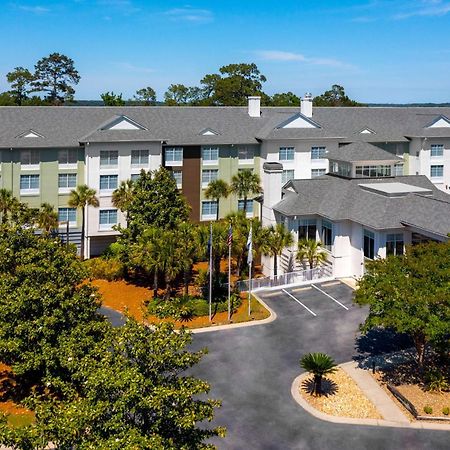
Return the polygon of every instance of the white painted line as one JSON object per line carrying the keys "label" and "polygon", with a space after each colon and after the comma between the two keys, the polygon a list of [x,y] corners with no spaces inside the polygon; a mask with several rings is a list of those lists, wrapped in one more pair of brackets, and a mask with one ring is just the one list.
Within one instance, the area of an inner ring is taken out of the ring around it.
{"label": "white painted line", "polygon": [[309,312],[314,316],[316,317],[318,315],[315,313],[311,310],[305,305],[301,302],[295,297],[284,289],[282,289],[283,292],[289,296],[298,303],[302,306]]}
{"label": "white painted line", "polygon": [[274,293],[266,294],[264,293],[262,296],[262,297],[267,298],[278,296],[280,294],[277,292],[272,292]]}
{"label": "white painted line", "polygon": [[316,285],[312,284],[310,285],[317,290],[331,299],[346,310],[349,310],[349,308],[330,295],[319,288]]}
{"label": "white painted line", "polygon": [[339,281],[333,281],[335,282],[322,283],[322,286],[326,287],[331,286],[338,285],[342,283]]}

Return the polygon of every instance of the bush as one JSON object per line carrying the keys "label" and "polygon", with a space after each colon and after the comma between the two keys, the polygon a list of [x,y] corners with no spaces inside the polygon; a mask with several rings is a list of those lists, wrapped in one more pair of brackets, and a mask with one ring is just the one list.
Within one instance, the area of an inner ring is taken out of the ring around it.
{"label": "bush", "polygon": [[443,414],[447,416],[448,416],[450,412],[450,408],[448,407],[444,407],[442,411]]}
{"label": "bush", "polygon": [[434,392],[448,391],[450,386],[446,377],[443,373],[436,369],[430,370],[426,373],[425,377],[427,385],[427,390]]}
{"label": "bush", "polygon": [[84,263],[88,270],[90,278],[97,279],[103,279],[108,281],[112,281],[117,280],[123,278],[124,272],[124,268],[123,264],[119,261],[115,259],[107,259],[101,257],[88,260],[87,259]]}
{"label": "bush", "polygon": [[423,408],[423,409],[426,414],[432,414],[433,412],[433,410],[431,406],[427,405]]}
{"label": "bush", "polygon": [[[184,296],[182,297],[174,298],[169,300],[157,299],[149,301],[148,306],[148,310],[150,314],[155,315],[160,318],[167,318],[169,317],[178,320],[188,320],[193,317],[206,316],[209,314],[209,301],[203,298],[188,296]],[[212,313],[224,312],[228,310],[228,304],[227,299],[219,301],[213,301],[212,306]],[[234,293],[231,298],[231,308],[234,313],[242,302],[241,298]]]}

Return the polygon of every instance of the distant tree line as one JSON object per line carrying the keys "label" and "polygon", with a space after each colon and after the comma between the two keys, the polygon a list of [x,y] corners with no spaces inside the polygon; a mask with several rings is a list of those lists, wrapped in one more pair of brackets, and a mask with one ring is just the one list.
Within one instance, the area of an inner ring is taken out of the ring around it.
{"label": "distant tree line", "polygon": [[[105,106],[121,106],[130,105],[153,106],[161,103],[167,106],[246,106],[248,96],[260,95],[263,106],[299,106],[300,98],[291,91],[268,95],[263,90],[263,85],[267,80],[255,63],[240,63],[220,66],[219,73],[207,74],[201,79],[198,86],[187,86],[183,84],[171,84],[164,94],[164,101],[158,103],[155,90],[149,86],[138,89],[132,99],[127,100],[123,99],[122,93],[106,92],[99,95]],[[10,90],[0,94],[0,106],[59,105],[74,102],[75,87],[81,78],[71,58],[59,53],[53,53],[48,56],[42,58],[35,64],[33,72],[23,67],[17,67],[6,75],[7,81],[10,85]],[[313,102],[317,106],[359,106],[363,105],[347,97],[343,87],[336,84],[321,95],[314,98]]]}

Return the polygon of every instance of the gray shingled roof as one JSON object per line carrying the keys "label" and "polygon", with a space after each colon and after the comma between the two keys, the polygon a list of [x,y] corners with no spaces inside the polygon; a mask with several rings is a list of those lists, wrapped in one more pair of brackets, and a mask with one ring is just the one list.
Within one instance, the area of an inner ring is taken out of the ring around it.
{"label": "gray shingled roof", "polygon": [[365,142],[355,142],[347,145],[343,145],[336,149],[330,150],[327,155],[327,158],[334,160],[350,162],[361,161],[400,161],[400,158],[375,145]]}
{"label": "gray shingled roof", "polygon": [[[375,229],[389,229],[400,228],[407,224],[444,236],[450,232],[450,196],[439,190],[424,176],[403,176],[385,179],[345,179],[331,175],[326,175],[308,180],[292,180],[282,189],[285,195],[283,199],[272,208],[285,216],[320,215],[334,221],[343,220],[350,220]],[[411,193],[397,197],[390,197],[371,192],[360,187],[361,184],[393,182],[399,182],[432,190],[432,196],[428,196]]]}
{"label": "gray shingled roof", "polygon": [[[437,137],[450,136],[450,128],[424,128],[440,115],[450,117],[450,108],[437,107],[427,108],[369,108],[365,107],[345,108],[330,108],[314,107],[312,119],[319,124],[322,128],[286,129],[276,127],[298,113],[300,108],[292,107],[262,107],[261,117],[252,118],[247,115],[247,107],[78,107],[0,107],[0,147],[44,147],[77,146],[83,138],[88,137],[92,140],[161,140],[173,145],[245,144],[256,143],[261,139],[336,139],[342,142],[363,141],[367,142],[406,141],[410,136]],[[123,114],[148,129],[131,132],[127,130],[117,130],[109,132],[98,131],[104,123]],[[30,129],[42,134],[43,138],[22,138],[16,137]],[[216,136],[203,136],[199,133],[206,128],[214,129],[220,134]],[[370,128],[376,134],[360,134],[363,128]]]}

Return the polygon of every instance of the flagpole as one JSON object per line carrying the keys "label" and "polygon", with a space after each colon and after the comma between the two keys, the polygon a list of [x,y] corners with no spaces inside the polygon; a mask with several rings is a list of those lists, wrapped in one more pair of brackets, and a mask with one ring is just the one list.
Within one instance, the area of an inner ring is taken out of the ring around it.
{"label": "flagpole", "polygon": [[212,221],[210,224],[210,237],[209,241],[210,243],[209,248],[210,246],[209,265],[209,322],[211,322],[212,318],[212,282],[213,278],[212,275],[212,246],[213,248],[212,241]]}
{"label": "flagpole", "polygon": [[[248,298],[248,315],[251,316],[251,283],[252,267],[252,263],[250,260],[249,265],[249,280],[248,285],[249,283]],[[251,248],[250,251],[252,251]]]}

